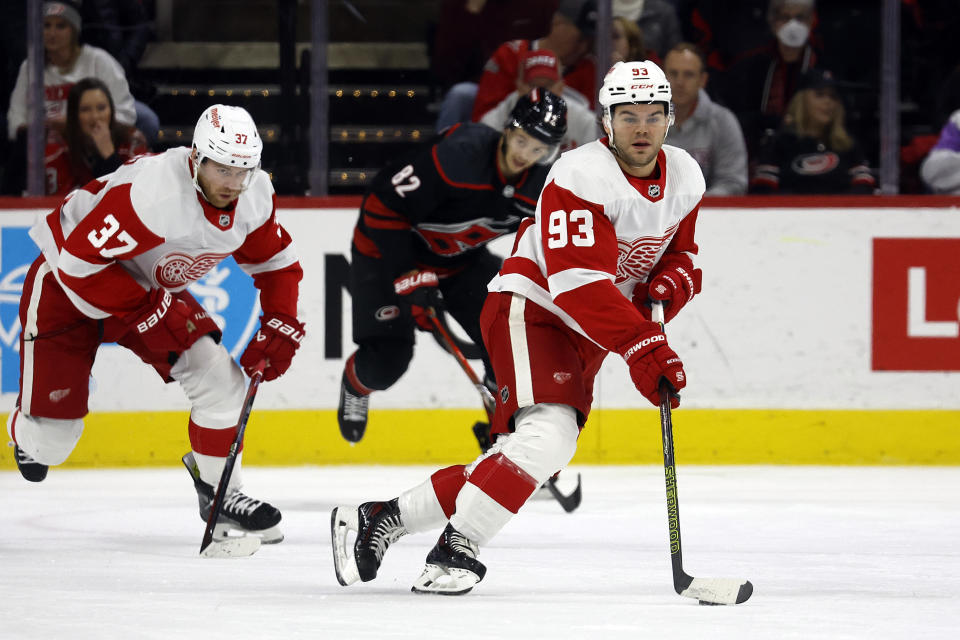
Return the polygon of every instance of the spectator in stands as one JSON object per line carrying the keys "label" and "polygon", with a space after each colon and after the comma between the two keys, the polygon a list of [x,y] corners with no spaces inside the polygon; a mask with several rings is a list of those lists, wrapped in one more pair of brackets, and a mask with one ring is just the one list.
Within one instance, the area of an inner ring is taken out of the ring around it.
{"label": "spectator in stands", "polygon": [[457,122],[468,121],[471,115],[479,81],[485,63],[501,44],[510,40],[536,38],[549,31],[557,0],[527,0],[521,3],[510,0],[442,0],[432,54],[432,68],[445,94],[438,113],[437,130],[443,129]]}
{"label": "spectator in stands", "polygon": [[[559,63],[556,56],[549,50],[535,50],[525,53],[521,63],[522,75],[517,84],[517,89],[482,117],[480,122],[498,131],[502,131],[511,117],[512,112],[520,97],[530,94],[531,89],[535,87],[544,88],[559,96],[563,97],[565,86],[559,71]],[[566,101],[567,113],[567,127],[566,132],[560,144],[560,152],[565,151],[595,140],[599,137],[600,131],[596,114],[584,104],[576,100]]]}
{"label": "spectator in stands", "polygon": [[678,11],[682,30],[687,40],[697,45],[704,54],[715,92],[720,86],[717,81],[743,54],[760,48],[769,42],[770,30],[767,15],[770,0],[744,0],[728,1],[706,0],[689,0],[684,8]]}
{"label": "spectator in stands", "polygon": [[146,136],[151,145],[156,144],[160,125],[158,115],[144,102],[137,98],[152,98],[156,88],[137,79],[137,67],[149,40],[153,38],[152,25],[142,0],[85,0],[80,8],[83,27],[82,39],[84,43],[104,49],[114,57],[123,68],[135,98],[136,125]]}
{"label": "spectator in stands", "polygon": [[612,23],[612,59],[611,64],[622,61],[636,61],[650,59],[641,30],[637,23],[622,16],[614,16]]}
{"label": "spectator in stands", "polygon": [[[63,127],[65,123],[68,91],[75,82],[86,77],[98,77],[108,88],[115,105],[115,117],[118,122],[132,126],[135,121],[134,101],[122,68],[106,51],[89,45],[80,45],[79,38],[81,20],[77,5],[70,0],[52,1],[48,0],[43,3],[43,37],[45,64],[43,77],[45,93],[45,112],[47,127],[56,126]],[[4,176],[3,193],[19,195],[25,186],[26,131],[28,126],[27,99],[27,63],[25,59],[21,65],[11,97],[7,115],[8,138],[13,142],[7,158],[7,170]]]}
{"label": "spectator in stands", "polygon": [[[102,49],[88,45],[80,45],[79,38],[81,20],[77,5],[70,0],[52,1],[43,2],[43,38],[46,63],[44,74],[46,120],[64,122],[66,114],[66,100],[69,89],[77,80],[87,77],[97,77],[107,85],[116,105],[116,119],[123,124],[133,125],[135,121],[134,101],[122,68],[112,56]],[[16,138],[18,130],[26,128],[28,123],[27,104],[27,64],[25,59],[21,66],[11,98],[8,114],[8,138]]]}
{"label": "spectator in stands", "polygon": [[670,129],[666,140],[668,144],[682,148],[692,155],[700,165],[706,181],[706,195],[740,195],[746,192],[748,179],[746,146],[738,121],[731,111],[713,102],[705,90],[708,78],[703,55],[694,44],[680,42],[667,53],[663,68],[671,87],[675,112],[675,123]]}
{"label": "spectator in stands", "polygon": [[[553,52],[561,63],[562,74],[566,87],[564,97],[567,102],[582,96],[591,108],[595,108],[596,88],[596,63],[592,53],[596,24],[596,0],[560,0],[550,31],[546,36],[535,41],[517,40],[506,42],[497,49],[487,63],[480,81],[472,115],[472,121],[479,121],[486,112],[495,107],[516,88],[517,80],[521,75],[520,60],[530,50],[545,49]],[[573,96],[571,89],[579,95]]]}
{"label": "spectator in stands", "polygon": [[814,0],[769,0],[767,19],[772,37],[766,46],[743,55],[730,69],[724,89],[726,105],[738,116],[751,154],[765,134],[772,133],[778,126],[804,72],[816,66],[817,55],[809,40],[810,32],[814,19]]}
{"label": "spectator in stands", "polygon": [[47,138],[46,160],[47,195],[65,195],[74,188],[80,187],[92,180],[113,172],[122,164],[133,157],[148,151],[145,136],[136,128],[118,123],[115,118],[113,101],[106,85],[97,78],[84,78],[73,85],[68,95],[66,123],[62,130],[59,126],[51,127]]}
{"label": "spectator in stands", "polygon": [[845,128],[844,109],[835,79],[829,71],[811,70],[802,79],[801,87],[791,99],[781,129],[773,136],[767,139],[760,151],[756,169],[751,182],[751,191],[755,193],[834,194],[873,193],[876,183],[858,144]]}
{"label": "spectator in stands", "polygon": [[4,177],[9,158],[6,135],[7,127],[6,117],[10,96],[15,83],[19,67],[26,55],[26,16],[27,2],[12,2],[4,5],[3,18],[0,22],[0,133],[0,158],[5,159],[0,161],[0,185],[5,183]]}
{"label": "spectator in stands", "polygon": [[[622,16],[636,22],[641,31],[648,50],[657,57],[645,56],[658,63],[675,44],[682,40],[682,34],[676,9],[672,3],[665,0],[613,0],[612,7],[612,13],[616,16]],[[633,60],[642,58],[630,58]]]}
{"label": "spectator in stands", "polygon": [[935,193],[944,194],[960,195],[960,110],[955,110],[942,129],[936,144],[924,160],[920,168],[920,174],[924,184]]}

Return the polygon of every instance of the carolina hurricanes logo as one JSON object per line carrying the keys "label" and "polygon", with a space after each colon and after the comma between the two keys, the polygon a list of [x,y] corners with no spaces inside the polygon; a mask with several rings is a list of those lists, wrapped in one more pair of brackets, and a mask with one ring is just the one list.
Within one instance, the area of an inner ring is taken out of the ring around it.
{"label": "carolina hurricanes logo", "polygon": [[230,254],[203,254],[196,257],[180,253],[171,253],[160,258],[157,262],[154,271],[156,281],[163,287],[174,289],[183,286],[199,279]]}
{"label": "carolina hurricanes logo", "polygon": [[666,230],[664,237],[643,237],[637,238],[631,242],[618,238],[617,242],[618,248],[618,256],[617,275],[615,284],[619,284],[631,279],[644,280],[650,272],[661,249],[672,237],[678,226],[675,225]]}
{"label": "carolina hurricanes logo", "polygon": [[820,153],[804,154],[795,158],[792,162],[792,168],[797,174],[804,175],[819,175],[827,173],[836,168],[839,164],[839,157],[836,153],[830,152],[824,152]]}
{"label": "carolina hurricanes logo", "polygon": [[400,313],[399,307],[395,305],[389,305],[378,308],[375,314],[375,318],[379,321],[386,322],[399,317]]}

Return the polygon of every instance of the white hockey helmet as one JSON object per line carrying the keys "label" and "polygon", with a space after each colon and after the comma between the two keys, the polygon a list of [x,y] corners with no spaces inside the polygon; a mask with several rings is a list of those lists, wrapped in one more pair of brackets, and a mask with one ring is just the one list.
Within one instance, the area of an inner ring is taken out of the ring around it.
{"label": "white hockey helmet", "polygon": [[[197,181],[200,165],[205,158],[230,167],[256,169],[260,166],[263,144],[254,121],[248,112],[240,107],[217,104],[209,107],[202,113],[195,128],[192,145],[196,153],[194,164],[194,184],[199,191],[201,189]],[[248,185],[255,171],[250,171],[244,181],[243,188]]]}
{"label": "white hockey helmet", "polygon": [[606,74],[598,98],[599,102],[603,109],[603,123],[609,134],[609,144],[613,147],[612,107],[619,104],[644,104],[663,103],[668,122],[668,127],[674,123],[674,110],[671,86],[664,73],[656,64],[650,61],[640,61],[624,62],[620,61],[614,64]]}

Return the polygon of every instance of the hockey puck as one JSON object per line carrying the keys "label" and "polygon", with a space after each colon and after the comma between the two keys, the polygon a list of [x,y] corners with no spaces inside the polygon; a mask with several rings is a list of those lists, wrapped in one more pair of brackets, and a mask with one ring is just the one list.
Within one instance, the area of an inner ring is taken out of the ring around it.
{"label": "hockey puck", "polygon": [[706,601],[702,600],[698,600],[698,604],[704,606],[722,606],[723,603],[711,602]]}

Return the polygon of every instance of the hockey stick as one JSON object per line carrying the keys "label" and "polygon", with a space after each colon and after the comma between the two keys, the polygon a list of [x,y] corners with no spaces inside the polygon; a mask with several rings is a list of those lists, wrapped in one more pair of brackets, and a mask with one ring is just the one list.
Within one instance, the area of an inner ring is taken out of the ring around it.
{"label": "hockey stick", "polygon": [[266,360],[259,360],[251,377],[239,417],[236,435],[226,458],[220,480],[212,503],[200,549],[200,556],[207,558],[242,557],[251,555],[259,549],[261,542],[260,537],[254,536],[232,537],[217,541],[213,539],[215,527],[222,510],[223,501],[236,461],[239,448],[243,440],[246,427],[256,393],[263,376]]}
{"label": "hockey stick", "polygon": [[[470,380],[479,391],[489,421],[489,425],[479,422],[474,425],[473,430],[483,452],[492,445],[489,428],[492,424],[496,402],[491,392],[482,382],[474,371],[433,309],[429,310],[429,316],[434,327],[434,334],[440,344],[455,358]],[[551,477],[543,485],[566,512],[571,512],[578,508],[582,499],[581,477],[578,472],[576,488],[568,495],[563,494],[556,485],[556,477]]]}
{"label": "hockey stick", "polygon": [[[447,314],[443,312],[438,312],[437,317],[438,321],[442,324],[449,335],[453,343],[456,345],[467,360],[481,359],[483,355],[483,349],[468,339],[464,339],[459,336],[450,330],[450,326],[447,320]],[[436,343],[446,350],[446,346],[441,337],[434,332],[431,333]]]}
{"label": "hockey stick", "polygon": [[[660,398],[659,402],[663,446],[667,509],[673,581],[675,590],[679,595],[697,599],[701,605],[723,605],[744,603],[752,594],[754,585],[748,580],[717,578],[694,578],[685,572],[682,565],[682,558],[679,513],[679,504],[676,480],[670,394],[670,386],[666,380],[661,380],[659,388]],[[652,307],[652,318],[664,330],[663,304],[655,301]]]}

